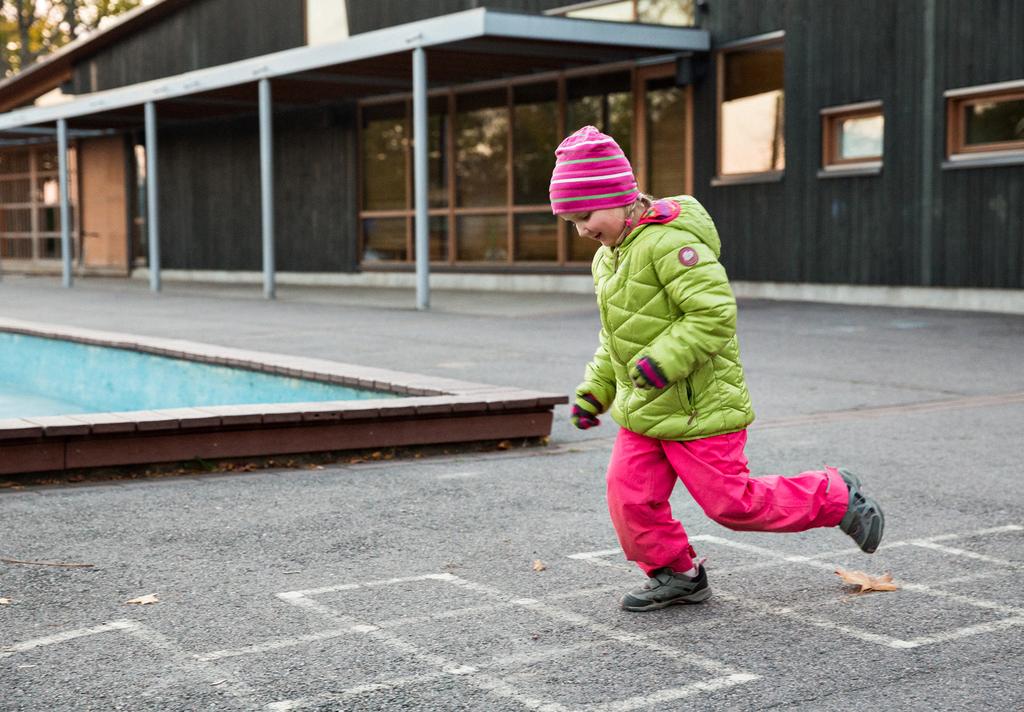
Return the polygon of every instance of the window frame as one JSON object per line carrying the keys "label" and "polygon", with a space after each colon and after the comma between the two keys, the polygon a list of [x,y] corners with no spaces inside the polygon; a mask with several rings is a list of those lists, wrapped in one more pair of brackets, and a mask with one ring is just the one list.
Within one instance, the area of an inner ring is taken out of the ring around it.
{"label": "window frame", "polygon": [[[876,174],[881,172],[884,160],[884,126],[885,114],[882,100],[873,100],[864,102],[822,108],[820,112],[822,141],[821,166],[820,177],[843,174]],[[841,133],[840,125],[842,121],[853,118],[871,117],[880,116],[883,120],[883,144],[881,152],[875,156],[851,158],[841,158],[839,154]]]}
{"label": "window frame", "polygon": [[946,105],[946,162],[943,167],[961,167],[1004,164],[1009,163],[1024,163],[1024,140],[987,143],[970,145],[966,143],[966,108],[981,102],[1024,100],[1024,80],[946,90],[944,94]]}
{"label": "window frame", "polygon": [[[715,174],[711,181],[713,187],[738,184],[776,182],[782,181],[786,168],[752,172],[723,174],[721,170],[722,166],[722,107],[725,90],[725,59],[727,55],[734,52],[776,46],[783,50],[783,63],[785,67],[785,30],[777,31],[740,39],[722,44],[715,50],[714,61],[716,80],[716,159]],[[783,98],[786,93],[784,72],[783,81]],[[784,108],[783,117],[783,132],[786,124]]]}

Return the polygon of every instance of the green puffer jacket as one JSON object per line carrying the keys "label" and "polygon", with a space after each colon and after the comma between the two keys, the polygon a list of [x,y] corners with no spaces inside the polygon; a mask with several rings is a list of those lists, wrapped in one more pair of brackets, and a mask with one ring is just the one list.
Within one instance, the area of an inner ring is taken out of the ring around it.
{"label": "green puffer jacket", "polygon": [[[736,304],[725,270],[719,262],[720,240],[710,215],[697,200],[687,195],[667,199],[680,205],[679,215],[673,219],[674,206],[656,200],[655,207],[616,249],[601,247],[591,264],[602,321],[599,348],[588,365],[584,382],[577,388],[577,394],[589,393],[598,399],[624,429],[659,439],[683,441],[740,431],[755,419],[744,379],[736,333]],[[670,384],[665,388],[636,389],[627,373],[640,356],[650,357],[657,363]]]}

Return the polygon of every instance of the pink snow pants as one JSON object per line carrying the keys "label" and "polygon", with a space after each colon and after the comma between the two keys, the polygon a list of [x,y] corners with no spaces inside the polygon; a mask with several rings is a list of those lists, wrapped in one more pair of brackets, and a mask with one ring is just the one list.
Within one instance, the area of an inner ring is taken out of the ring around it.
{"label": "pink snow pants", "polygon": [[684,572],[693,566],[695,553],[680,522],[672,517],[669,499],[678,478],[709,517],[732,530],[791,532],[838,525],[846,512],[849,491],[837,470],[807,471],[794,477],[768,476],[751,478],[745,453],[746,431],[683,442],[658,440],[620,428],[607,473],[607,496],[611,517],[626,558],[635,562],[648,574],[662,567]]}

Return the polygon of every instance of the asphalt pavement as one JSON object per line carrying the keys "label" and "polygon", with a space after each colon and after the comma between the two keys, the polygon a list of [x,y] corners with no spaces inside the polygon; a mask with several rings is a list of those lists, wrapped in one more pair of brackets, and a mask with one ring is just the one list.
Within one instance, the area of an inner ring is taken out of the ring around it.
{"label": "asphalt pavement", "polygon": [[[851,467],[887,510],[887,535],[878,553],[864,556],[838,529],[781,535],[729,531],[708,519],[680,486],[671,503],[707,564],[713,597],[705,604],[636,615],[618,610],[618,597],[645,577],[619,553],[604,502],[604,471],[616,431],[612,422],[582,433],[567,424],[567,407],[559,407],[549,445],[208,474],[0,489],[0,559],[86,565],[77,567],[0,562],[0,710],[538,710],[970,710],[1024,710],[1024,498],[1019,453],[1024,417],[1024,317],[743,300],[738,321],[742,357],[757,416],[747,451],[755,474],[792,474],[826,464]],[[55,279],[4,276],[0,284],[0,316],[299,355],[555,392],[571,392],[596,344],[598,318],[592,298],[576,295],[434,292],[431,312],[416,312],[411,290],[281,288],[276,302],[263,300],[258,287],[170,284],[157,296],[135,281],[89,279],[63,290]],[[837,567],[893,576],[899,591],[857,594],[833,573]],[[157,603],[126,603],[153,593]]]}

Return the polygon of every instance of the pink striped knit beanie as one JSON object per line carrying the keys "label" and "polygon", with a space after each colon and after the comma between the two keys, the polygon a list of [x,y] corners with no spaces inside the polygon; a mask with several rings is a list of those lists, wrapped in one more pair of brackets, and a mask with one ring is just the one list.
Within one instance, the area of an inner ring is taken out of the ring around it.
{"label": "pink striped knit beanie", "polygon": [[639,195],[637,183],[630,164],[623,151],[612,137],[602,133],[593,126],[585,126],[567,137],[555,150],[556,162],[549,190],[553,214],[587,212],[631,204]]}

